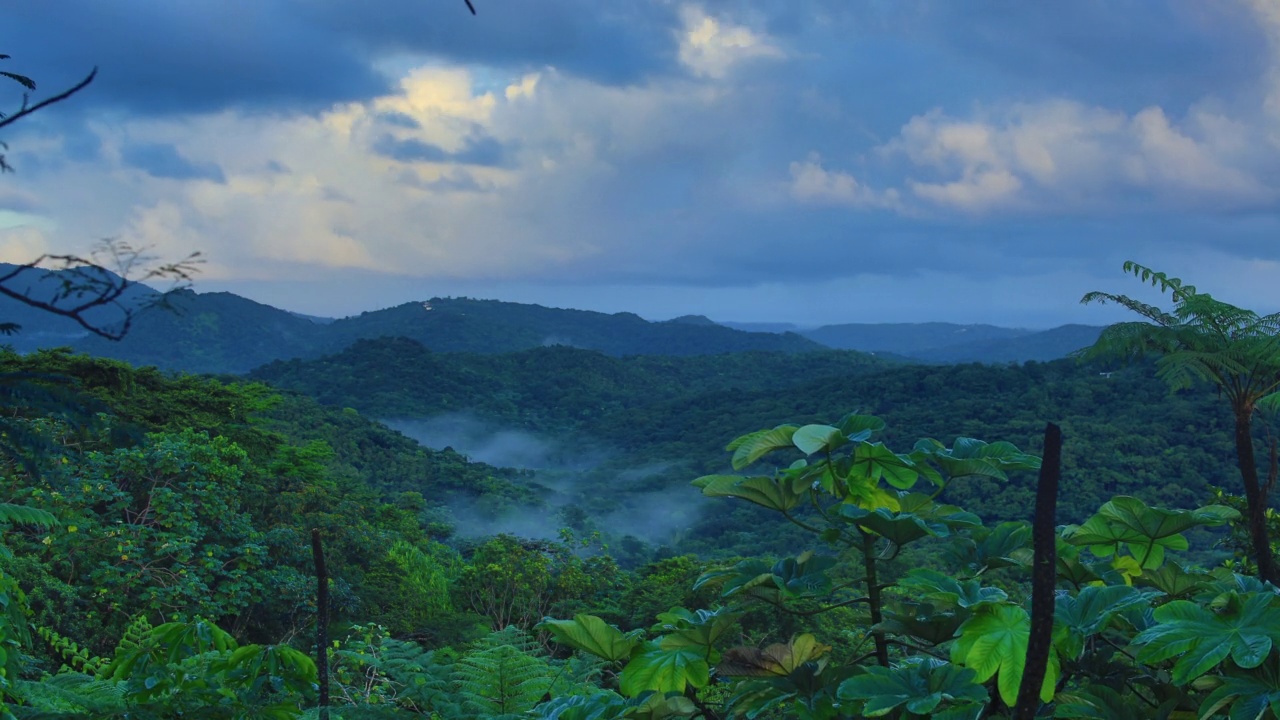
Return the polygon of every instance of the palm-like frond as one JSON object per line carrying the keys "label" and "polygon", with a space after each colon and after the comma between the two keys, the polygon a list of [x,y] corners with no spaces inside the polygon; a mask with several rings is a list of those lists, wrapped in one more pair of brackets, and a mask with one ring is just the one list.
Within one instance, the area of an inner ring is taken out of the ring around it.
{"label": "palm-like frond", "polygon": [[10,708],[18,718],[99,718],[124,717],[127,710],[124,698],[125,684],[113,681],[96,679],[92,676],[74,672],[64,672],[47,678],[39,682],[16,682],[15,694],[25,702],[23,706]]}
{"label": "palm-like frond", "polygon": [[42,528],[49,528],[58,524],[57,518],[52,514],[43,510],[22,505],[7,503],[0,503],[0,525],[7,524],[16,524],[29,525]]}
{"label": "palm-like frond", "polygon": [[1126,261],[1123,265],[1124,272],[1135,275],[1144,283],[1148,282],[1154,287],[1159,287],[1162,292],[1171,292],[1173,301],[1179,302],[1187,298],[1193,297],[1197,294],[1194,286],[1184,285],[1179,278],[1170,278],[1165,273],[1156,271],[1132,261]]}
{"label": "palm-like frond", "polygon": [[533,638],[513,626],[501,631],[495,632],[477,643],[455,665],[454,674],[463,707],[469,717],[499,718],[503,719],[520,717],[534,707],[551,686],[556,674],[555,670],[541,655],[541,649]]}
{"label": "palm-like frond", "polygon": [[1098,291],[1094,291],[1087,294],[1080,299],[1082,304],[1098,303],[1103,304],[1111,303],[1120,305],[1145,317],[1152,322],[1162,326],[1170,326],[1176,324],[1177,318],[1155,306],[1147,304],[1124,295],[1120,295]]}
{"label": "palm-like frond", "polygon": [[1170,295],[1175,304],[1172,313],[1119,294],[1091,292],[1082,297],[1082,302],[1116,303],[1145,318],[1149,322],[1126,322],[1107,327],[1093,346],[1075,354],[1082,359],[1116,359],[1128,361],[1147,356],[1158,356],[1157,375],[1175,390],[1185,389],[1200,381],[1210,382],[1220,387],[1233,403],[1250,408],[1258,399],[1280,387],[1280,313],[1262,316],[1252,311],[1218,300],[1175,278],[1133,262],[1125,262],[1124,271]]}

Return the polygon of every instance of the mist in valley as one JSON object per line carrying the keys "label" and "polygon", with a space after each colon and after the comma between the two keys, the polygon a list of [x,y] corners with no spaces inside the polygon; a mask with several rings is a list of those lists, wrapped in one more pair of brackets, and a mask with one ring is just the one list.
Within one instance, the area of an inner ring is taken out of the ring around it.
{"label": "mist in valley", "polygon": [[628,465],[622,456],[583,437],[555,437],[510,427],[467,413],[450,413],[429,418],[382,420],[385,425],[436,451],[451,448],[472,460],[500,467],[534,471],[530,484],[541,493],[543,504],[538,508],[499,508],[486,499],[452,501],[447,508],[447,520],[453,524],[458,538],[473,538],[505,533],[532,539],[557,539],[564,527],[571,527],[578,536],[598,531],[606,541],[632,536],[654,546],[674,546],[701,518],[707,502],[695,489],[684,486],[666,489],[671,473],[679,471],[673,462],[651,462]]}

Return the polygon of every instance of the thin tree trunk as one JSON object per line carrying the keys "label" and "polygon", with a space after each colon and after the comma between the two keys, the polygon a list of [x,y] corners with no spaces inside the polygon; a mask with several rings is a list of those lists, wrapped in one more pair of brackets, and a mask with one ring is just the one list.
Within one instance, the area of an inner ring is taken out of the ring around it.
{"label": "thin tree trunk", "polygon": [[1034,560],[1032,582],[1032,602],[1029,637],[1024,670],[1013,714],[1013,720],[1033,720],[1041,704],[1039,696],[1052,649],[1052,634],[1054,619],[1056,579],[1056,505],[1060,478],[1062,438],[1061,430],[1056,424],[1048,423],[1045,431],[1044,452],[1037,490],[1033,531]]}
{"label": "thin tree trunk", "polygon": [[[863,550],[865,569],[865,578],[870,616],[873,626],[883,622],[882,611],[882,596],[877,573],[875,553],[875,537],[870,534],[863,532]],[[884,667],[890,667],[887,638],[884,632],[876,630],[872,633],[875,646],[875,651],[878,664]]]}
{"label": "thin tree trunk", "polygon": [[313,558],[317,579],[317,634],[316,638],[317,648],[317,666],[319,693],[319,720],[329,720],[328,645],[328,578],[325,565],[319,528],[313,528],[311,534]]}
{"label": "thin tree trunk", "polygon": [[1251,409],[1237,409],[1235,413],[1235,436],[1239,467],[1241,472],[1247,506],[1247,521],[1259,577],[1262,581],[1277,584],[1277,576],[1267,529],[1266,518],[1267,501],[1259,480],[1251,430]]}

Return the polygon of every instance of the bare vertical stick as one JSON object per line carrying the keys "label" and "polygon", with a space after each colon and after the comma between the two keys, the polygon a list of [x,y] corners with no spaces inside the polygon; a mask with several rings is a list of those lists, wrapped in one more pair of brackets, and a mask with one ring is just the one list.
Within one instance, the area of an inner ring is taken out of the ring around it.
{"label": "bare vertical stick", "polygon": [[1033,720],[1040,705],[1040,692],[1052,648],[1051,639],[1054,615],[1056,579],[1056,506],[1061,470],[1061,452],[1063,441],[1060,427],[1049,422],[1045,429],[1044,451],[1038,484],[1033,527],[1034,562],[1032,580],[1032,603],[1030,627],[1025,666],[1013,715],[1013,720]]}
{"label": "bare vertical stick", "polygon": [[319,691],[319,720],[329,720],[329,692],[327,651],[329,642],[328,637],[328,581],[319,528],[313,528],[311,532],[312,550],[317,582],[316,604],[317,608],[317,634],[316,638],[317,652],[317,667]]}

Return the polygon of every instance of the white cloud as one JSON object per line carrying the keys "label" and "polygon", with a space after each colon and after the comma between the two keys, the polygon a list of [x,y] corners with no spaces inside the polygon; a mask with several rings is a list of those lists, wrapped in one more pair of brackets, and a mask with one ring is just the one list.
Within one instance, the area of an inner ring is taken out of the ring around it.
{"label": "white cloud", "polygon": [[737,65],[748,60],[767,58],[782,58],[784,54],[781,49],[772,44],[764,37],[743,26],[733,25],[726,21],[708,15],[701,7],[686,5],[679,11],[684,26],[678,31],[679,41],[679,58],[682,64],[695,74],[715,79],[723,78]]}
{"label": "white cloud", "polygon": [[906,184],[918,198],[937,205],[975,213],[1010,207],[1025,210],[1077,210],[1110,206],[1140,198],[1145,202],[1185,207],[1224,208],[1242,206],[1277,197],[1280,188],[1269,184],[1252,168],[1258,157],[1248,152],[1250,135],[1257,135],[1257,129],[1197,105],[1178,123],[1158,107],[1149,107],[1131,115],[1060,98],[1040,102],[979,110],[974,118],[954,118],[937,109],[911,119],[896,138],[880,148],[881,156],[904,156],[910,163]]}
{"label": "white cloud", "polygon": [[882,193],[862,185],[848,172],[827,170],[818,154],[812,152],[804,162],[792,162],[789,167],[791,179],[789,189],[793,198],[802,203],[844,205],[855,207],[892,206],[897,204],[898,196],[897,191],[892,189]]}

